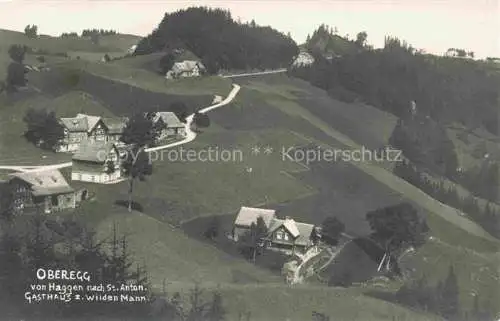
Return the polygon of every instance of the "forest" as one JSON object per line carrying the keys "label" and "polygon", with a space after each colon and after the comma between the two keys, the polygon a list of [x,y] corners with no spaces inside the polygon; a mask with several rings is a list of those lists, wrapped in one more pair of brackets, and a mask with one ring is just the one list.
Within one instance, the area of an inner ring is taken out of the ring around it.
{"label": "forest", "polygon": [[[362,32],[358,34],[356,40],[350,40],[339,37],[322,25],[312,36],[306,46],[312,51],[317,61],[310,67],[292,70],[290,74],[304,79],[327,91],[333,96],[350,100],[359,100],[401,117],[408,113],[411,101],[415,101],[419,112],[443,124],[455,122],[460,123],[469,128],[483,127],[493,134],[499,134],[499,120],[498,116],[499,104],[500,73],[491,67],[492,62],[456,57],[444,57],[427,54],[396,38],[386,37],[384,47],[378,50],[366,44],[368,35]],[[319,49],[332,48],[330,52],[335,54],[332,60],[325,59]]]}
{"label": "forest", "polygon": [[134,54],[141,55],[177,49],[187,49],[200,58],[210,74],[214,74],[221,70],[270,69],[285,67],[289,65],[294,57],[298,54],[299,49],[291,37],[269,27],[258,26],[254,21],[243,23],[236,21],[232,18],[230,12],[220,9],[210,9],[202,7],[194,7],[172,13],[167,13],[156,29],[149,35],[140,41]]}

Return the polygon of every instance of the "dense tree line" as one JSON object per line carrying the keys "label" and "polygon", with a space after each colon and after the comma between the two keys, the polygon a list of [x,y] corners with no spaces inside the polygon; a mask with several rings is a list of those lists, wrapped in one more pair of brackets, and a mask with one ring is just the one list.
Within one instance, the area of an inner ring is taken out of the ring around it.
{"label": "dense tree line", "polygon": [[444,182],[433,182],[426,176],[420,173],[416,167],[407,161],[396,164],[393,171],[398,176],[404,179],[413,185],[417,187],[432,197],[445,204],[447,204],[464,212],[472,219],[483,227],[483,228],[494,236],[500,238],[500,213],[494,209],[492,205],[488,203],[483,208],[479,205],[477,200],[474,196],[470,195],[464,198],[460,196],[454,187],[445,187]]}
{"label": "dense tree line", "polygon": [[194,7],[166,14],[156,29],[149,35],[140,41],[134,54],[140,55],[172,49],[180,48],[189,50],[201,59],[209,73],[215,73],[220,70],[237,69],[249,69],[254,68],[267,69],[283,67],[287,66],[298,52],[298,47],[291,38],[269,27],[257,26],[254,22],[243,24],[233,20],[229,11],[218,9],[210,9],[202,7]]}
{"label": "dense tree line", "polygon": [[101,29],[97,29],[93,28],[95,29],[86,29],[82,30],[81,35],[81,37],[89,37],[96,34],[99,35],[103,36],[112,35],[116,35],[118,31],[114,30],[110,29],[110,30]]}
{"label": "dense tree line", "polygon": [[498,163],[486,159],[481,162],[481,164],[464,171],[458,177],[457,181],[459,182],[476,196],[481,197],[489,201],[497,203],[500,201],[500,186],[499,177],[500,169]]}
{"label": "dense tree line", "polygon": [[[333,54],[342,55],[352,53],[358,49],[356,43],[338,35],[338,30],[322,23],[312,34],[307,36],[305,47],[307,50],[315,55],[320,55]],[[358,43],[366,44],[367,35],[366,32],[358,34]]]}
{"label": "dense tree line", "polygon": [[446,129],[442,127],[439,123],[421,116],[418,114],[414,116],[408,116],[404,119],[400,118],[397,123],[389,139],[389,144],[393,147],[401,150],[406,157],[410,159],[416,164],[426,168],[437,174],[453,179],[457,179],[459,174],[457,170],[458,166],[458,160],[455,150],[455,146],[447,134]]}
{"label": "dense tree line", "polygon": [[402,117],[408,109],[410,100],[418,103],[419,112],[443,123],[460,122],[471,128],[481,125],[492,133],[497,134],[499,126],[498,113],[500,74],[492,70],[490,64],[484,62],[450,57],[441,57],[425,54],[397,38],[387,37],[383,49],[371,49],[365,46],[362,50],[353,50],[331,60],[317,59],[311,67],[293,69],[290,74],[304,79],[336,96],[336,92],[340,89],[355,94],[358,99],[398,116]]}
{"label": "dense tree line", "polygon": [[78,37],[78,34],[75,32],[71,32],[67,33],[65,32],[60,35],[61,38],[74,37]]}

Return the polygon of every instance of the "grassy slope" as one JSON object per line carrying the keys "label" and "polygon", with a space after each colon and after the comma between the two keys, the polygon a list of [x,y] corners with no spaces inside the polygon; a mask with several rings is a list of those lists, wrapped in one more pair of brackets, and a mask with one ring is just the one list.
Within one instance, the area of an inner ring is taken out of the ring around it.
{"label": "grassy slope", "polygon": [[[484,230],[474,223],[457,215],[454,210],[428,197],[422,192],[374,163],[364,162],[358,162],[353,164],[367,174],[373,177],[385,185],[390,187],[421,205],[430,212],[435,214],[455,225],[465,230],[471,234],[489,240],[493,239]],[[274,106],[287,113],[300,116],[346,146],[350,149],[359,149],[363,145],[363,141],[355,141],[348,136],[341,132],[336,130],[336,123],[328,123],[308,110],[312,108],[308,105],[302,106],[295,101],[281,95],[272,95],[271,102]],[[393,119],[387,118],[387,127],[393,126]],[[365,124],[361,121],[363,125],[359,132],[372,133],[365,131]],[[366,115],[367,118],[371,118],[371,114],[365,113],[357,115]],[[384,139],[384,135],[382,130],[382,135],[379,139]],[[308,85],[302,83],[303,87]],[[336,103],[333,99],[331,103]],[[341,122],[345,121],[341,119]]]}
{"label": "grassy slope", "polygon": [[[227,95],[230,89],[230,81],[219,77],[212,77],[190,78],[175,80],[167,80],[156,73],[139,68],[126,66],[113,62],[108,63],[96,62],[72,61],[62,64],[65,66],[84,69],[86,72],[108,79],[143,88],[151,91],[169,94],[188,95]],[[137,58],[133,57],[124,59],[125,60]]]}
{"label": "grassy slope", "polygon": [[307,286],[290,287],[283,284],[271,285],[223,285],[219,287],[224,299],[224,304],[230,320],[237,320],[240,312],[252,311],[251,320],[265,321],[278,320],[288,320],[293,321],[310,320],[313,311],[324,313],[334,320],[399,320],[403,321],[418,320],[440,320],[442,319],[432,315],[422,314],[405,309],[400,306],[364,296],[355,290],[347,289]]}
{"label": "grassy slope", "polygon": [[[193,275],[204,280],[206,284],[261,281],[274,282],[277,277],[236,259],[226,261],[220,252],[205,244],[185,238],[179,230],[173,230],[163,221],[176,220],[181,216],[189,218],[198,215],[233,212],[242,204],[257,205],[268,202],[279,203],[309,194],[313,190],[295,178],[280,172],[284,171],[293,172],[304,169],[301,165],[280,164],[275,158],[273,162],[256,158],[241,164],[221,165],[193,163],[186,175],[187,164],[160,164],[153,178],[137,190],[137,198],[144,205],[147,216],[136,213],[129,215],[121,208],[110,205],[110,200],[124,199],[126,188],[124,184],[112,187],[91,185],[90,189],[97,194],[97,201],[84,205],[85,219],[97,225],[101,236],[109,234],[112,222],[117,221],[121,231],[133,231],[131,246],[135,253],[140,253],[137,259],[144,259],[153,275],[156,284],[166,275],[181,280],[183,289],[193,280]],[[310,117],[303,117],[302,110],[296,111],[291,103],[284,111],[297,115],[318,129],[319,134],[310,129],[305,130],[302,123],[295,120],[287,124],[266,124],[266,117],[262,117],[262,113],[274,113],[269,110],[259,110],[260,114],[252,114],[249,122],[248,114],[242,111],[246,106],[237,102],[234,106],[233,116],[247,116],[237,120],[244,128],[245,122],[264,127],[257,131],[250,125],[247,129],[255,133],[240,131],[233,133],[223,126],[216,126],[193,144],[193,148],[201,148],[226,141],[228,146],[236,145],[248,151],[255,143],[277,146],[281,144],[303,144],[304,140],[295,138],[325,135],[346,142],[346,137],[324,126]],[[165,93],[164,85],[142,70],[113,68],[110,64],[87,64],[91,73]],[[228,84],[203,83],[188,81],[171,86],[167,90],[193,93],[193,86],[202,86],[195,91],[227,95]],[[297,92],[257,83],[251,85],[253,89],[272,91],[266,98],[270,101],[266,106],[277,106],[283,103],[282,93],[295,100]],[[280,316],[286,308],[296,306],[295,300],[306,295],[298,289],[295,296],[287,289],[278,289],[278,293],[288,293],[290,300],[283,300],[283,306],[273,312]],[[387,131],[375,130],[380,123],[386,128],[390,128],[391,120],[386,125],[381,117],[367,114],[366,119],[377,119],[371,130],[371,136],[383,133],[377,140],[383,140]],[[250,296],[251,288],[242,288],[229,293],[227,299],[234,293],[243,293],[250,298],[253,306],[264,306],[259,296]],[[242,177],[246,167],[258,168],[257,177],[242,185]],[[19,123],[12,125],[13,135],[5,137],[2,129],[0,149],[7,142],[11,143],[19,131]],[[69,97],[66,103],[63,97],[60,111],[67,112],[79,105],[89,103],[70,104],[77,97]],[[348,111],[338,107],[335,112],[342,113],[342,119],[353,121],[360,110]],[[33,148],[27,148],[26,158],[39,156],[39,152]],[[381,311],[394,309],[379,301],[375,301],[380,305],[374,310]],[[192,192],[193,185],[198,196],[188,200],[185,196]],[[40,97],[22,104],[39,105]],[[291,88],[307,93],[311,88],[302,89],[294,84]],[[9,148],[8,152],[17,156],[22,154]],[[290,128],[298,131],[297,135],[290,135]],[[126,79],[131,75],[137,77],[132,82]],[[19,139],[17,145],[28,146]],[[449,229],[445,221],[441,229]],[[98,106],[94,111],[98,113],[102,108]],[[276,125],[286,128],[275,130]],[[364,302],[365,298],[361,297],[358,302]],[[191,251],[180,251],[187,247]],[[276,291],[269,288],[266,293]],[[464,237],[464,243],[471,239]],[[337,293],[335,289],[327,289],[332,292]],[[280,111],[279,117],[285,117]],[[140,233],[136,233],[140,225]],[[220,262],[213,258],[221,258]],[[199,255],[205,252],[209,255]]]}
{"label": "grassy slope", "polygon": [[11,103],[7,102],[4,96],[0,104],[0,163],[14,165],[23,164],[28,164],[32,165],[57,163],[70,160],[71,156],[66,154],[55,154],[51,152],[44,152],[27,142],[23,136],[25,125],[22,119],[29,108],[45,108],[49,110],[55,111],[58,116],[63,117],[67,117],[76,115],[76,113],[83,112],[105,116],[113,116],[112,113],[89,95],[82,92],[70,92],[54,99],[38,94],[34,94],[31,98]]}
{"label": "grassy slope", "polygon": [[[496,268],[499,259],[497,254],[481,254],[481,252],[496,252],[498,248],[498,242],[490,237],[487,233],[474,223],[457,215],[453,209],[442,205],[430,198],[414,187],[399,179],[376,164],[359,163],[355,165],[361,171],[377,180],[382,185],[388,187],[427,211],[428,222],[434,236],[438,238],[437,243],[431,242],[425,245],[415,257],[414,263],[418,268],[419,273],[425,273],[429,275],[437,275],[433,279],[445,277],[449,264],[457,265],[459,280],[463,279],[461,297],[466,306],[472,303],[472,298],[465,289],[474,289],[479,292],[498,298],[498,272]],[[359,147],[364,141],[355,141],[343,133],[334,129],[338,127],[342,128],[344,124],[337,123],[336,118],[320,117],[314,114],[314,108],[312,104],[301,104],[301,96],[305,92],[308,85],[301,82],[292,81],[296,86],[290,86],[290,80],[282,79],[280,84],[273,85],[276,80],[249,81],[249,85],[265,94],[269,103],[284,112],[304,118],[330,136],[343,143],[349,149]],[[356,113],[356,105],[351,105],[353,115],[365,118],[382,120],[373,116],[381,114],[375,110],[371,112],[365,108],[363,113]],[[355,128],[359,135],[370,135],[370,131],[365,129],[364,122],[359,121],[363,126]],[[386,133],[390,132],[393,125],[393,117],[388,117],[385,125]],[[345,116],[341,114],[338,121],[345,122]],[[331,100],[332,109],[335,110],[335,101]],[[488,267],[479,272],[479,266]],[[367,136],[366,141],[370,141],[374,138]],[[382,136],[377,138],[384,140],[388,136]],[[350,180],[342,180],[345,184]],[[289,84],[284,87],[283,83]]]}
{"label": "grassy slope", "polygon": [[[155,73],[159,72],[159,63],[161,58],[166,54],[162,52],[150,53],[152,54],[133,56],[127,57],[124,59],[119,59],[111,62],[114,64],[120,65],[128,67],[144,69]],[[176,62],[181,62],[185,60],[201,60],[190,51],[184,51],[184,52],[176,56],[175,59]]]}
{"label": "grassy slope", "polygon": [[77,37],[64,38],[54,37],[43,35],[35,39],[29,38],[23,34],[25,33],[8,30],[0,29],[0,51],[7,51],[9,46],[15,44],[25,45],[30,47],[48,51],[52,53],[57,53],[73,51],[94,52],[100,52],[104,53],[109,52],[124,52],[142,38],[134,35],[125,35],[121,34],[105,36],[101,36],[100,39],[99,44],[96,45],[92,43],[90,39]]}
{"label": "grassy slope", "polygon": [[[44,55],[48,64],[66,61],[65,57],[54,56],[54,54],[62,53],[66,53],[72,58],[79,56],[83,59],[94,61],[99,61],[103,56],[107,52],[111,57],[122,56],[126,53],[126,50],[139,41],[140,37],[132,35],[125,35],[121,34],[106,36],[102,36],[98,45],[93,45],[90,39],[82,38],[62,38],[46,36],[41,36],[36,39],[29,38],[20,32],[0,29],[0,79],[5,79],[7,67],[11,61],[7,53],[10,46],[15,44],[28,46],[34,49],[47,51],[49,54]],[[39,65],[35,58],[39,55],[26,54],[25,64]]]}

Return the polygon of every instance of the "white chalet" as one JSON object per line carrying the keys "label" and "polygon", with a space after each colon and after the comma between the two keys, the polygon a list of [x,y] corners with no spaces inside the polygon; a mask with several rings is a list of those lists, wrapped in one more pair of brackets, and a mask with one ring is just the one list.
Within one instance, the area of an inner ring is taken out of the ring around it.
{"label": "white chalet", "polygon": [[166,74],[166,79],[172,79],[190,77],[197,77],[201,76],[205,69],[204,65],[200,61],[186,60],[185,61],[179,62],[174,63],[173,67]]}
{"label": "white chalet", "polygon": [[292,64],[293,67],[299,67],[308,66],[314,63],[315,60],[313,56],[307,52],[305,51],[303,51],[299,53],[299,54],[295,59]]}

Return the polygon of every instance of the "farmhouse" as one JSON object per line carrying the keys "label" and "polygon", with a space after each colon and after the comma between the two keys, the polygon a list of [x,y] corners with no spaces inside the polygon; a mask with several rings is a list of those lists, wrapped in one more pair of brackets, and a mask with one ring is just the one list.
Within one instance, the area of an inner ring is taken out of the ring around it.
{"label": "farmhouse", "polygon": [[102,118],[103,121],[108,130],[107,134],[107,141],[109,142],[113,142],[117,144],[121,144],[120,139],[123,133],[123,131],[126,126],[128,119],[127,117],[123,117],[119,118],[115,118]]}
{"label": "farmhouse", "polygon": [[186,136],[185,124],[181,122],[174,112],[156,112],[152,117],[154,124],[159,124],[157,123],[162,122],[165,126],[160,135],[159,140],[163,140],[169,138],[182,138]]}
{"label": "farmhouse", "polygon": [[313,56],[307,52],[305,51],[301,51],[295,59],[292,64],[293,67],[299,67],[308,66],[314,63],[315,60]]}
{"label": "farmhouse", "polygon": [[77,150],[80,144],[84,139],[88,139],[92,141],[103,142],[107,141],[108,135],[108,129],[101,117],[82,114],[77,114],[77,116],[72,118],[60,118],[60,123],[64,128],[64,136],[59,151],[66,152],[73,152]]}
{"label": "farmhouse", "polygon": [[166,79],[172,79],[190,77],[200,77],[205,70],[204,66],[201,62],[193,60],[185,60],[181,62],[175,62],[171,70],[166,73]]}
{"label": "farmhouse", "polygon": [[297,252],[301,253],[305,253],[308,248],[314,245],[312,239],[312,235],[315,231],[315,226],[311,224],[296,222],[287,216],[285,219],[280,219],[276,218],[272,220],[271,225],[268,230],[268,234],[265,240],[269,249],[278,250],[290,254]]}
{"label": "farmhouse", "polygon": [[258,208],[241,207],[234,222],[233,231],[233,240],[238,241],[244,235],[250,231],[252,223],[256,223],[258,218],[262,217],[267,229],[267,235],[263,239],[265,248],[270,250],[279,251],[287,254],[300,253],[304,253],[309,247],[313,246],[313,233],[317,233],[316,227],[311,224],[296,222],[292,219],[288,217],[281,219],[276,216],[275,210]]}
{"label": "farmhouse", "polygon": [[69,185],[64,177],[59,171],[55,170],[49,170],[10,174],[9,184],[13,194],[13,205],[16,212],[21,213],[28,209],[33,209],[38,208],[46,213],[50,213],[66,209],[75,208],[80,202],[86,198],[86,193],[77,192]]}
{"label": "farmhouse", "polygon": [[74,152],[78,150],[80,143],[84,140],[89,140],[92,142],[119,142],[128,119],[126,117],[108,118],[83,114],[77,114],[77,116],[72,118],[60,118],[60,123],[64,128],[64,137],[60,146],[59,151],[64,152]]}
{"label": "farmhouse", "polygon": [[80,144],[80,148],[78,150],[73,156],[72,160],[73,160],[72,180],[99,183],[108,183],[122,179],[121,160],[119,155],[119,151],[113,142],[98,142],[86,140]]}

